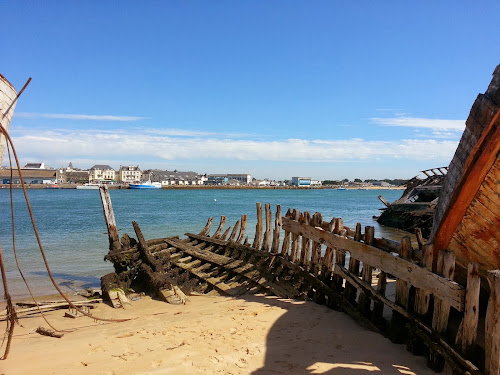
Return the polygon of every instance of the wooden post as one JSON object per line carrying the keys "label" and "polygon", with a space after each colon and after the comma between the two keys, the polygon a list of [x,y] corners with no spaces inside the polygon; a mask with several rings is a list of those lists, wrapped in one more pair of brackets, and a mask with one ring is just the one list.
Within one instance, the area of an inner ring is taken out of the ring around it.
{"label": "wooden post", "polygon": [[[439,334],[446,332],[448,324],[450,305],[447,303],[437,298],[434,298],[434,310],[432,324],[432,328]],[[453,252],[448,250],[441,250],[439,253],[437,263],[437,273],[453,281],[455,268],[455,256]],[[430,368],[437,372],[443,371],[444,363],[444,358],[436,352],[429,350],[429,357],[427,363]]]}
{"label": "wooden post", "polygon": [[[299,264],[304,265],[306,269],[307,269],[310,263],[311,251],[310,252],[311,246],[310,241],[306,236],[302,236],[302,245],[300,255],[300,259]],[[301,222],[306,225],[310,225],[311,218],[309,212],[305,211],[301,217]]]}
{"label": "wooden post", "polygon": [[199,234],[200,235],[204,236],[208,236],[210,229],[211,226],[213,222],[213,217],[209,217],[205,226]]}
{"label": "wooden post", "polygon": [[[408,331],[406,328],[406,320],[402,315],[395,311],[393,311],[390,328],[389,336],[391,340],[396,343],[404,343],[408,335]],[[410,286],[408,282],[398,279],[396,282],[396,291],[395,300],[396,304],[402,307],[406,310],[408,310],[409,302],[409,294]],[[406,260],[411,261],[412,252],[411,241],[409,237],[406,236],[401,239],[401,250],[400,257]]]}
{"label": "wooden post", "polygon": [[[335,248],[335,264],[340,266],[345,267],[345,261],[346,255],[344,249]],[[347,232],[344,228],[342,218],[336,218],[335,220],[334,233],[336,233],[340,236],[345,237]],[[341,293],[343,286],[343,278],[339,275],[334,275],[334,286],[337,293]]]}
{"label": "wooden post", "polygon": [[[359,296],[358,309],[362,314],[367,315],[369,314],[371,301],[369,297],[365,293],[361,292]],[[365,263],[363,263],[362,278],[367,284],[371,286],[372,282],[372,267]],[[368,225],[365,229],[365,236],[364,242],[368,245],[372,245],[374,238],[374,227]]]}
{"label": "wooden post", "polygon": [[225,216],[221,216],[220,223],[216,231],[213,235],[212,238],[219,239],[221,235],[223,229],[225,225],[226,218]]}
{"label": "wooden post", "polygon": [[488,375],[498,375],[500,372],[500,270],[496,270],[487,272],[487,277],[490,287],[490,295],[486,315],[485,329],[486,333],[485,352],[485,373]]}
{"label": "wooden post", "polygon": [[254,240],[252,246],[254,248],[259,251],[261,247],[262,237],[263,226],[262,209],[262,203],[258,202],[256,203],[257,211],[257,219],[256,230]]}
{"label": "wooden post", "polygon": [[281,206],[277,204],[276,208],[275,225],[273,235],[272,247],[271,251],[274,253],[278,253],[279,251],[280,237],[280,232],[282,223],[281,212]]}
{"label": "wooden post", "polygon": [[476,344],[478,327],[479,313],[480,280],[479,271],[479,267],[477,263],[469,263],[468,268],[467,286],[466,291],[464,316],[460,325],[459,328],[456,339],[456,344],[464,354],[468,357],[474,352]]}
{"label": "wooden post", "polygon": [[423,247],[425,243],[423,237],[421,228],[415,228],[415,234],[416,236],[419,249],[423,251]]}
{"label": "wooden post", "polygon": [[235,224],[232,231],[230,236],[228,240],[230,241],[234,241],[236,237],[237,232],[239,228],[239,225],[240,221],[238,220]]}
{"label": "wooden post", "polygon": [[[422,289],[416,289],[414,309],[416,313],[420,315],[425,315],[428,311],[429,308],[430,292],[426,290]],[[422,253],[422,259],[420,265],[427,270],[432,271],[433,257],[433,244],[427,244],[423,246]]]}
{"label": "wooden post", "polygon": [[272,234],[271,235],[272,229],[272,215],[270,205],[271,204],[266,202],[265,207],[266,227],[264,235],[263,246],[263,250],[268,251],[268,252],[271,250]]}
{"label": "wooden post", "polygon": [[[290,257],[291,257],[291,261],[297,263],[299,259],[299,250],[300,242],[299,240],[300,234],[294,233],[292,232],[291,238],[292,238],[291,252]],[[300,211],[294,208],[293,213],[293,220],[298,221],[300,216]]]}
{"label": "wooden post", "polygon": [[[351,304],[355,303],[357,292],[357,288],[350,284],[351,283],[346,283],[344,298]],[[352,276],[357,277],[359,276],[359,270],[360,264],[359,260],[355,259],[351,253],[349,261],[349,272]],[[362,237],[361,230],[361,224],[357,222],[354,237],[354,241],[360,242]]]}
{"label": "wooden post", "polygon": [[[321,243],[313,241],[312,244],[312,248],[311,267],[313,274],[318,275],[320,274],[321,264]],[[317,212],[313,215],[313,217],[311,225],[315,227],[321,227],[323,220],[321,213]]]}
{"label": "wooden post", "polygon": [[[281,255],[285,256],[285,257],[289,255],[290,244],[290,240],[291,234],[289,231],[285,230],[284,233],[284,238],[282,246]],[[291,213],[289,208],[285,216],[287,218],[291,218]]]}
{"label": "wooden post", "polygon": [[121,244],[120,244],[118,232],[114,215],[109,192],[107,185],[101,185],[99,188],[102,203],[103,207],[103,211],[108,232],[109,244],[109,249],[112,251],[117,251],[121,250]]}
{"label": "wooden post", "polygon": [[246,228],[247,215],[242,215],[241,220],[241,224],[240,231],[238,237],[236,241],[238,243],[242,243]]}
{"label": "wooden post", "polygon": [[[331,247],[327,247],[325,251],[325,254],[323,258],[323,262],[322,273],[321,277],[323,281],[330,285],[330,277],[333,269],[334,261],[334,249]],[[327,231],[329,232],[333,232],[335,222],[333,218],[328,225]]]}

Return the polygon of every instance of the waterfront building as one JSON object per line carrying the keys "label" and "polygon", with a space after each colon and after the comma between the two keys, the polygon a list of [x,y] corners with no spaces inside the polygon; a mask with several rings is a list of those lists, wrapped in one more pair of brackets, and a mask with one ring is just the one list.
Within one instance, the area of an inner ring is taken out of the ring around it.
{"label": "waterfront building", "polygon": [[292,177],[292,185],[295,186],[311,186],[311,177]]}
{"label": "waterfront building", "polygon": [[44,163],[26,163],[23,169],[50,169],[46,167]]}
{"label": "waterfront building", "polygon": [[89,183],[97,183],[102,182],[104,183],[115,182],[116,178],[116,171],[108,165],[95,165],[89,169]]}
{"label": "waterfront building", "polygon": [[119,182],[126,183],[136,183],[141,181],[142,173],[139,167],[140,166],[136,166],[130,165],[128,166],[120,166],[117,178]]}
{"label": "waterfront building", "polygon": [[[56,183],[56,170],[52,169],[30,169],[23,168],[21,171],[25,184],[52,184]],[[0,182],[3,184],[9,184],[11,181],[11,169],[0,169]],[[17,169],[12,169],[12,184],[21,184],[19,174]]]}
{"label": "waterfront building", "polygon": [[198,173],[190,171],[186,172],[174,170],[175,171],[161,170],[156,169],[152,170],[144,171],[143,176],[145,180],[149,179],[153,182],[160,182],[162,186],[175,185],[203,185],[206,178]]}
{"label": "waterfront building", "polygon": [[239,181],[240,184],[247,185],[252,181],[252,178],[250,174],[226,174],[226,176],[228,179],[229,180],[234,180]]}
{"label": "waterfront building", "polygon": [[[252,178],[250,174],[208,174],[206,184],[213,185],[227,185],[230,180],[234,180],[239,182],[239,185],[248,185],[252,182]],[[234,181],[230,184],[234,185]]]}

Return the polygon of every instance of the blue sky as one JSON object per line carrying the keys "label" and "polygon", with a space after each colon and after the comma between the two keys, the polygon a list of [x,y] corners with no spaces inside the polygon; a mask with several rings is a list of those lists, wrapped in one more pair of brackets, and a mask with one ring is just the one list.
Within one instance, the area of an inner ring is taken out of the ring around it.
{"label": "blue sky", "polygon": [[258,178],[288,179],[294,176],[310,176],[315,179],[368,178],[410,178],[423,169],[448,165],[460,138],[468,113],[477,95],[485,91],[500,60],[500,1],[431,1],[274,1],[131,1],[111,2],[87,1],[3,2],[0,32],[3,49],[0,72],[19,90],[30,75],[33,79],[17,105],[10,132],[22,162],[40,161],[57,168],[72,162],[75,167],[88,168],[95,164],[108,164],[115,168],[130,163],[145,168],[192,170],[202,173],[249,173]]}

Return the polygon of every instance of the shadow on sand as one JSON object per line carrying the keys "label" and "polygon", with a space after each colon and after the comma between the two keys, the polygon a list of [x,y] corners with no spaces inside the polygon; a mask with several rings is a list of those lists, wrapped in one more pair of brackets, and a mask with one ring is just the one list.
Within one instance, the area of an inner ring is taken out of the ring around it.
{"label": "shadow on sand", "polygon": [[248,295],[240,297],[250,302],[258,302],[286,310],[282,316],[274,323],[267,336],[265,363],[263,367],[253,372],[252,375],[285,374],[362,374],[369,373],[392,374],[434,374],[431,370],[427,368],[423,357],[416,357],[406,351],[404,345],[395,345],[381,335],[364,329],[344,313],[332,310],[312,302],[307,302],[280,299],[276,297],[268,297]]}

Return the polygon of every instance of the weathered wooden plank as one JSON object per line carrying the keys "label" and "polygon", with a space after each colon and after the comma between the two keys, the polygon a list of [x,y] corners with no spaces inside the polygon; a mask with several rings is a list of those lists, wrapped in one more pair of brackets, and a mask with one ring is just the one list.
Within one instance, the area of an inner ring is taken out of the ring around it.
{"label": "weathered wooden plank", "polygon": [[[367,315],[369,314],[371,302],[370,298],[363,292],[359,294],[358,309],[362,314]],[[371,266],[363,261],[362,277],[363,281],[371,285],[372,281],[372,276],[373,270]],[[364,242],[368,245],[372,245],[374,237],[374,226],[366,226],[365,231]]]}
{"label": "weathered wooden plank", "polygon": [[[310,260],[311,254],[311,247],[310,240],[306,237],[302,237],[302,243],[299,260],[299,263],[307,268],[310,263],[311,259]],[[304,213],[300,215],[300,222],[304,224],[305,225],[309,225],[311,224],[311,220],[310,213],[306,211]]]}
{"label": "weathered wooden plank", "polygon": [[478,327],[479,313],[480,280],[478,263],[469,263],[468,268],[468,272],[466,292],[464,317],[463,318],[458,331],[456,339],[456,344],[461,350],[466,355],[473,351],[476,344]]}
{"label": "weathered wooden plank", "polygon": [[235,224],[231,233],[228,240],[230,241],[234,241],[236,237],[237,232],[239,228],[239,224],[240,222],[238,219]]}
{"label": "weathered wooden plank", "polygon": [[216,238],[220,238],[222,231],[225,225],[226,218],[225,216],[221,216],[220,223],[216,231],[213,235],[212,237]]}
{"label": "weathered wooden plank", "polygon": [[258,202],[256,203],[257,213],[257,221],[255,235],[252,247],[258,250],[262,249],[261,248],[262,238],[263,227],[262,208],[262,203]]}
{"label": "weathered wooden plank", "polygon": [[[319,275],[320,271],[321,259],[321,251],[322,243],[315,241],[313,241],[312,244],[311,267],[313,274]],[[317,212],[313,215],[311,225],[315,227],[319,227],[323,221],[321,213]]]}
{"label": "weathered wooden plank", "polygon": [[486,333],[485,352],[485,374],[490,375],[494,374],[497,375],[500,373],[500,270],[495,270],[493,271],[488,271],[487,277],[490,287],[490,295],[486,315],[485,329]]}
{"label": "weathered wooden plank", "polygon": [[[434,310],[432,324],[432,328],[439,334],[446,332],[448,325],[450,306],[449,304],[435,297],[434,302]],[[441,250],[438,255],[437,268],[437,272],[446,278],[452,280],[454,276],[455,264],[455,254],[451,251],[445,250]],[[441,356],[437,355],[431,350],[429,351],[428,366],[437,371],[442,371],[444,364],[444,360]]]}
{"label": "weathered wooden plank", "polygon": [[[357,290],[355,286],[349,283],[345,287],[344,297],[351,305],[356,301]],[[360,264],[359,260],[355,259],[351,253],[349,261],[349,273],[355,277],[359,277],[359,270]],[[357,222],[354,237],[354,241],[358,242],[361,241],[362,236],[361,229],[361,224]]]}
{"label": "weathered wooden plank", "polygon": [[278,253],[279,251],[280,237],[280,233],[282,224],[281,211],[281,206],[277,204],[276,208],[275,223],[273,234],[273,238],[271,251],[274,253]]}
{"label": "weathered wooden plank", "polygon": [[445,301],[459,311],[463,311],[465,300],[465,289],[457,283],[432,273],[410,262],[368,245],[350,240],[318,228],[306,227],[295,221],[283,217],[283,228],[286,230],[299,233],[333,248],[345,249],[350,252],[352,256],[370,265],[411,283],[413,286],[431,291],[437,297]]}
{"label": "weathered wooden plank", "polygon": [[334,269],[334,273],[347,280],[358,288],[358,290],[363,291],[371,297],[378,300],[400,314],[419,328],[425,337],[427,342],[432,343],[437,343],[436,348],[441,354],[447,358],[448,363],[455,368],[457,364],[465,375],[464,369],[475,375],[482,375],[482,372],[472,363],[464,358],[440,336],[438,336],[424,323],[410,314],[407,310],[388,299],[382,294],[372,288],[372,287],[362,280],[349,274],[345,268],[335,265]]}
{"label": "weathered wooden plank", "polygon": [[[300,242],[299,240],[300,234],[295,232],[292,232],[291,238],[292,240],[290,258],[293,262],[297,263],[299,259],[299,250]],[[300,215],[300,211],[294,208],[293,213],[293,219],[298,222]]]}
{"label": "weathered wooden plank", "polygon": [[220,239],[225,240],[226,240],[226,239],[228,236],[231,229],[231,227],[228,227],[220,237]]}
{"label": "weathered wooden plank", "polygon": [[210,230],[210,228],[213,222],[213,217],[209,217],[205,226],[199,234],[205,236],[207,236]]}
{"label": "weathered wooden plank", "polygon": [[242,243],[246,228],[247,217],[246,215],[242,215],[241,220],[241,226],[239,234],[236,242],[238,243]]}
{"label": "weathered wooden plank", "polygon": [[263,250],[267,251],[271,251],[272,233],[272,214],[271,212],[270,203],[265,203],[265,211],[266,225],[264,234],[263,245]]}
{"label": "weathered wooden plank", "polygon": [[[290,246],[291,235],[290,231],[289,231],[285,229],[284,232],[284,237],[282,245],[281,255],[286,256],[290,255],[289,254]],[[285,216],[287,218],[291,218],[292,215],[289,208]]]}
{"label": "weathered wooden plank", "polygon": [[119,251],[121,248],[118,232],[115,219],[108,187],[105,185],[101,185],[99,188],[103,209],[106,224],[108,232],[109,246],[109,250],[114,251]]}
{"label": "weathered wooden plank", "polygon": [[[429,309],[430,293],[428,290],[417,288],[415,295],[414,309],[416,313],[421,315],[425,315]],[[427,244],[423,246],[422,255],[422,259],[420,263],[421,267],[422,267],[432,272],[432,268],[433,260],[432,262],[433,252],[433,244]]]}

